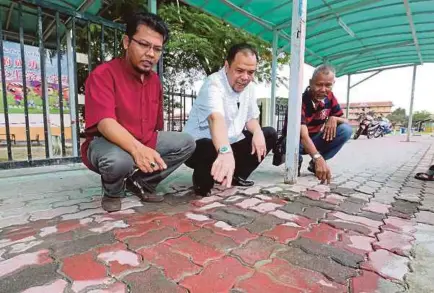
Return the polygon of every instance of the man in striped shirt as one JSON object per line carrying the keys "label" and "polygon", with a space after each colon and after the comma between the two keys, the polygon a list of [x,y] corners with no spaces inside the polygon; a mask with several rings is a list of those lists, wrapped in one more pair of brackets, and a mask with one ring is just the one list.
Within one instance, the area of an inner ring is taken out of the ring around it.
{"label": "man in striped shirt", "polygon": [[[352,128],[348,123],[347,119],[343,118],[343,113],[339,104],[332,91],[332,88],[335,82],[335,69],[328,65],[320,65],[314,72],[309,86],[303,94],[302,101],[300,140],[299,174],[303,160],[302,155],[309,154],[312,159],[309,164],[308,170],[316,175],[319,180],[323,183],[325,182],[330,183],[331,177],[331,171],[326,161],[332,158],[339,152],[342,147],[350,138],[352,134]],[[286,124],[283,130],[283,135],[286,136]]]}

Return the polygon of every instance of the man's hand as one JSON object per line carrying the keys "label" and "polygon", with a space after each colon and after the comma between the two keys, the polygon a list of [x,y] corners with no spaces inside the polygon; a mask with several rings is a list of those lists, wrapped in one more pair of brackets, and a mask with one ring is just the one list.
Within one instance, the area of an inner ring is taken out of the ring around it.
{"label": "man's hand", "polygon": [[217,158],[213,164],[211,171],[211,175],[213,176],[214,180],[229,188],[231,187],[232,180],[235,168],[235,160],[233,154],[234,153],[226,153],[224,154],[219,154]]}
{"label": "man's hand", "polygon": [[252,155],[256,153],[258,158],[258,162],[261,162],[264,157],[265,157],[267,149],[266,150],[266,145],[265,138],[263,134],[262,130],[258,130],[253,133],[252,144],[252,151],[251,153]]}
{"label": "man's hand", "polygon": [[326,162],[324,159],[325,158],[320,157],[320,158],[314,161],[315,165],[315,174],[318,179],[321,180],[321,184],[327,182],[327,184],[330,184],[331,178],[331,171]]}
{"label": "man's hand", "polygon": [[153,149],[141,144],[132,152],[131,156],[132,155],[137,166],[142,172],[147,173],[151,173],[162,170],[167,169],[167,166],[163,160],[158,152]]}
{"label": "man's hand", "polygon": [[331,141],[336,137],[337,125],[337,117],[331,116],[330,116],[324,126],[323,129],[324,134],[323,137],[326,141]]}

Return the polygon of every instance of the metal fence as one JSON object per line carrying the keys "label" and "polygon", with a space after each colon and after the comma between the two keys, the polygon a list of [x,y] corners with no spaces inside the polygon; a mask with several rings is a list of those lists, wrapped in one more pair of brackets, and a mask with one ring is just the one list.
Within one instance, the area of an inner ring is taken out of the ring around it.
{"label": "metal fence", "polygon": [[286,114],[287,114],[288,109],[287,105],[283,104],[277,104],[276,106],[277,124],[276,130],[278,134],[278,135],[282,135],[282,130],[284,126]]}
{"label": "metal fence", "polygon": [[[0,6],[5,13],[0,13],[0,69],[1,73],[0,108],[0,154],[0,169],[55,164],[80,161],[80,153],[79,96],[84,90],[83,84],[88,74],[96,65],[116,57],[119,53],[120,38],[124,29],[123,25],[108,21],[102,18],[63,7],[47,1],[33,0],[12,1],[10,6]],[[88,60],[79,62],[78,57]]]}
{"label": "metal fence", "polygon": [[189,94],[184,90],[177,91],[174,89],[170,89],[164,96],[164,131],[182,131],[188,118],[190,110],[196,98],[196,93],[192,90]]}

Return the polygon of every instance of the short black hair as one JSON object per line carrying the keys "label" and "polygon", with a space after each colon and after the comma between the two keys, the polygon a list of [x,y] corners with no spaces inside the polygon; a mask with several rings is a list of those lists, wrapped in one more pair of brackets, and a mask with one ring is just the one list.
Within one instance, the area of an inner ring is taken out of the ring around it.
{"label": "short black hair", "polygon": [[169,38],[169,30],[165,22],[157,15],[153,13],[147,12],[136,12],[129,16],[126,20],[126,34],[130,39],[134,36],[137,31],[137,27],[140,25],[145,25],[151,29],[157,32],[163,36],[163,45],[167,42]]}
{"label": "short black hair", "polygon": [[242,52],[248,52],[254,55],[255,55],[257,61],[259,61],[258,53],[254,46],[250,44],[246,43],[241,43],[233,45],[229,50],[228,53],[226,60],[230,66],[232,62],[233,62],[237,53]]}

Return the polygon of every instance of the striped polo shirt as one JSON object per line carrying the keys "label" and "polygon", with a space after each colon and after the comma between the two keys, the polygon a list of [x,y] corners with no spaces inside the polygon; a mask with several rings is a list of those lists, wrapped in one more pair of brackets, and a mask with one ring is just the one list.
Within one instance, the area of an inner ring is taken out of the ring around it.
{"label": "striped polo shirt", "polygon": [[[327,121],[328,117],[333,116],[339,117],[343,116],[343,112],[337,100],[332,92],[330,91],[327,97],[325,97],[322,101],[314,102],[312,98],[311,93],[308,87],[303,94],[302,98],[301,121],[301,125],[306,125],[311,136],[321,132],[322,127]],[[286,136],[287,122],[287,113],[286,115],[284,125],[282,130],[282,134]]]}
{"label": "striped polo shirt", "polygon": [[333,116],[340,117],[344,114],[339,104],[333,93],[330,91],[327,97],[325,97],[322,101],[314,102],[311,96],[311,92],[307,88],[303,95],[302,100],[301,123],[308,127],[309,134],[315,134],[321,132],[322,127],[327,121],[328,117]]}

